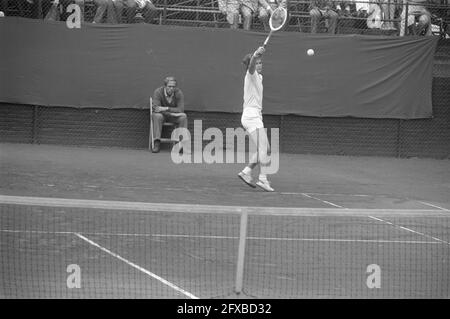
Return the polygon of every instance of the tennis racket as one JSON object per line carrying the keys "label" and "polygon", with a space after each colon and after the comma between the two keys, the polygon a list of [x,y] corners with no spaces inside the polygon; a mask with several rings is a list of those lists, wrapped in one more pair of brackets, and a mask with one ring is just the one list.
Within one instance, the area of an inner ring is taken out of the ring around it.
{"label": "tennis racket", "polygon": [[263,47],[266,47],[273,32],[282,29],[285,24],[286,23],[288,14],[286,9],[282,7],[279,7],[275,9],[270,17],[269,21],[269,25],[271,30],[268,35],[264,42]]}

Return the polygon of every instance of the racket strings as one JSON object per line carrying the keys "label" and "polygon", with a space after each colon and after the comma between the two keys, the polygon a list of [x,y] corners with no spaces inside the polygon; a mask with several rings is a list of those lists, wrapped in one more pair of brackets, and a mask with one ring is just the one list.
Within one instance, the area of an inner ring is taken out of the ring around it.
{"label": "racket strings", "polygon": [[285,9],[280,7],[280,8],[275,9],[270,18],[270,23],[271,29],[276,30],[280,29],[284,24],[286,20],[287,14]]}

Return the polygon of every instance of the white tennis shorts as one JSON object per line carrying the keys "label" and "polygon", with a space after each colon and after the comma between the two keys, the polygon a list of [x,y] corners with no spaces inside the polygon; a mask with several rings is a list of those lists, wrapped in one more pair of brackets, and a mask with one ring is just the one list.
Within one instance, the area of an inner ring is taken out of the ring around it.
{"label": "white tennis shorts", "polygon": [[262,128],[264,128],[263,120],[262,119],[262,115],[260,111],[256,109],[252,108],[245,108],[241,118],[241,123],[244,128],[247,132],[251,133],[257,129]]}

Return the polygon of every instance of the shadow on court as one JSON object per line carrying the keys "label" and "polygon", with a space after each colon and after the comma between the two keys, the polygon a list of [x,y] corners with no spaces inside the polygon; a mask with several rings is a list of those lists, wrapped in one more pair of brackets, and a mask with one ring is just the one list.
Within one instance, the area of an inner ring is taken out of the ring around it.
{"label": "shadow on court", "polygon": [[[185,204],[185,212],[153,212],[0,204],[1,295],[8,298],[209,298],[233,296],[235,285],[237,250],[239,239],[240,215],[215,211],[200,213],[191,212],[198,205],[218,205],[230,207],[273,207],[273,214],[249,215],[242,295],[251,298],[444,298],[450,297],[450,221],[450,160],[322,156],[281,154],[280,171],[271,178],[276,193],[267,193],[244,185],[236,176],[244,164],[173,164],[167,151],[156,154],[136,150],[75,148],[43,145],[0,144],[0,195],[111,201],[111,209],[116,201],[162,203],[166,205]],[[275,215],[290,207],[331,210],[328,217],[306,213],[290,216]],[[67,265],[78,264],[81,270],[81,288],[69,289]],[[378,265],[381,271],[380,287],[370,287],[368,265]],[[374,214],[344,216],[345,208],[352,212],[375,208]],[[398,214],[409,211],[422,213],[412,216]]]}

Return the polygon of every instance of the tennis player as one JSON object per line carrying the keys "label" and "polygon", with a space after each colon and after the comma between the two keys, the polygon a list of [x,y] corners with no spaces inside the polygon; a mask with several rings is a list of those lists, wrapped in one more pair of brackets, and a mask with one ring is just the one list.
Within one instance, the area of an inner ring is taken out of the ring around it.
{"label": "tennis player", "polygon": [[[266,168],[269,164],[268,153],[270,147],[264,126],[262,116],[263,86],[263,82],[262,70],[263,66],[262,57],[265,51],[265,47],[260,47],[252,54],[248,54],[244,57],[243,61],[246,71],[244,82],[244,94],[243,111],[241,121],[244,128],[249,134],[250,138],[257,147],[256,153],[250,155],[249,163],[237,176],[248,185],[254,188],[257,185],[266,191],[273,192],[274,190],[267,179]],[[252,171],[257,165],[260,165],[260,173],[256,184],[253,182]]]}

